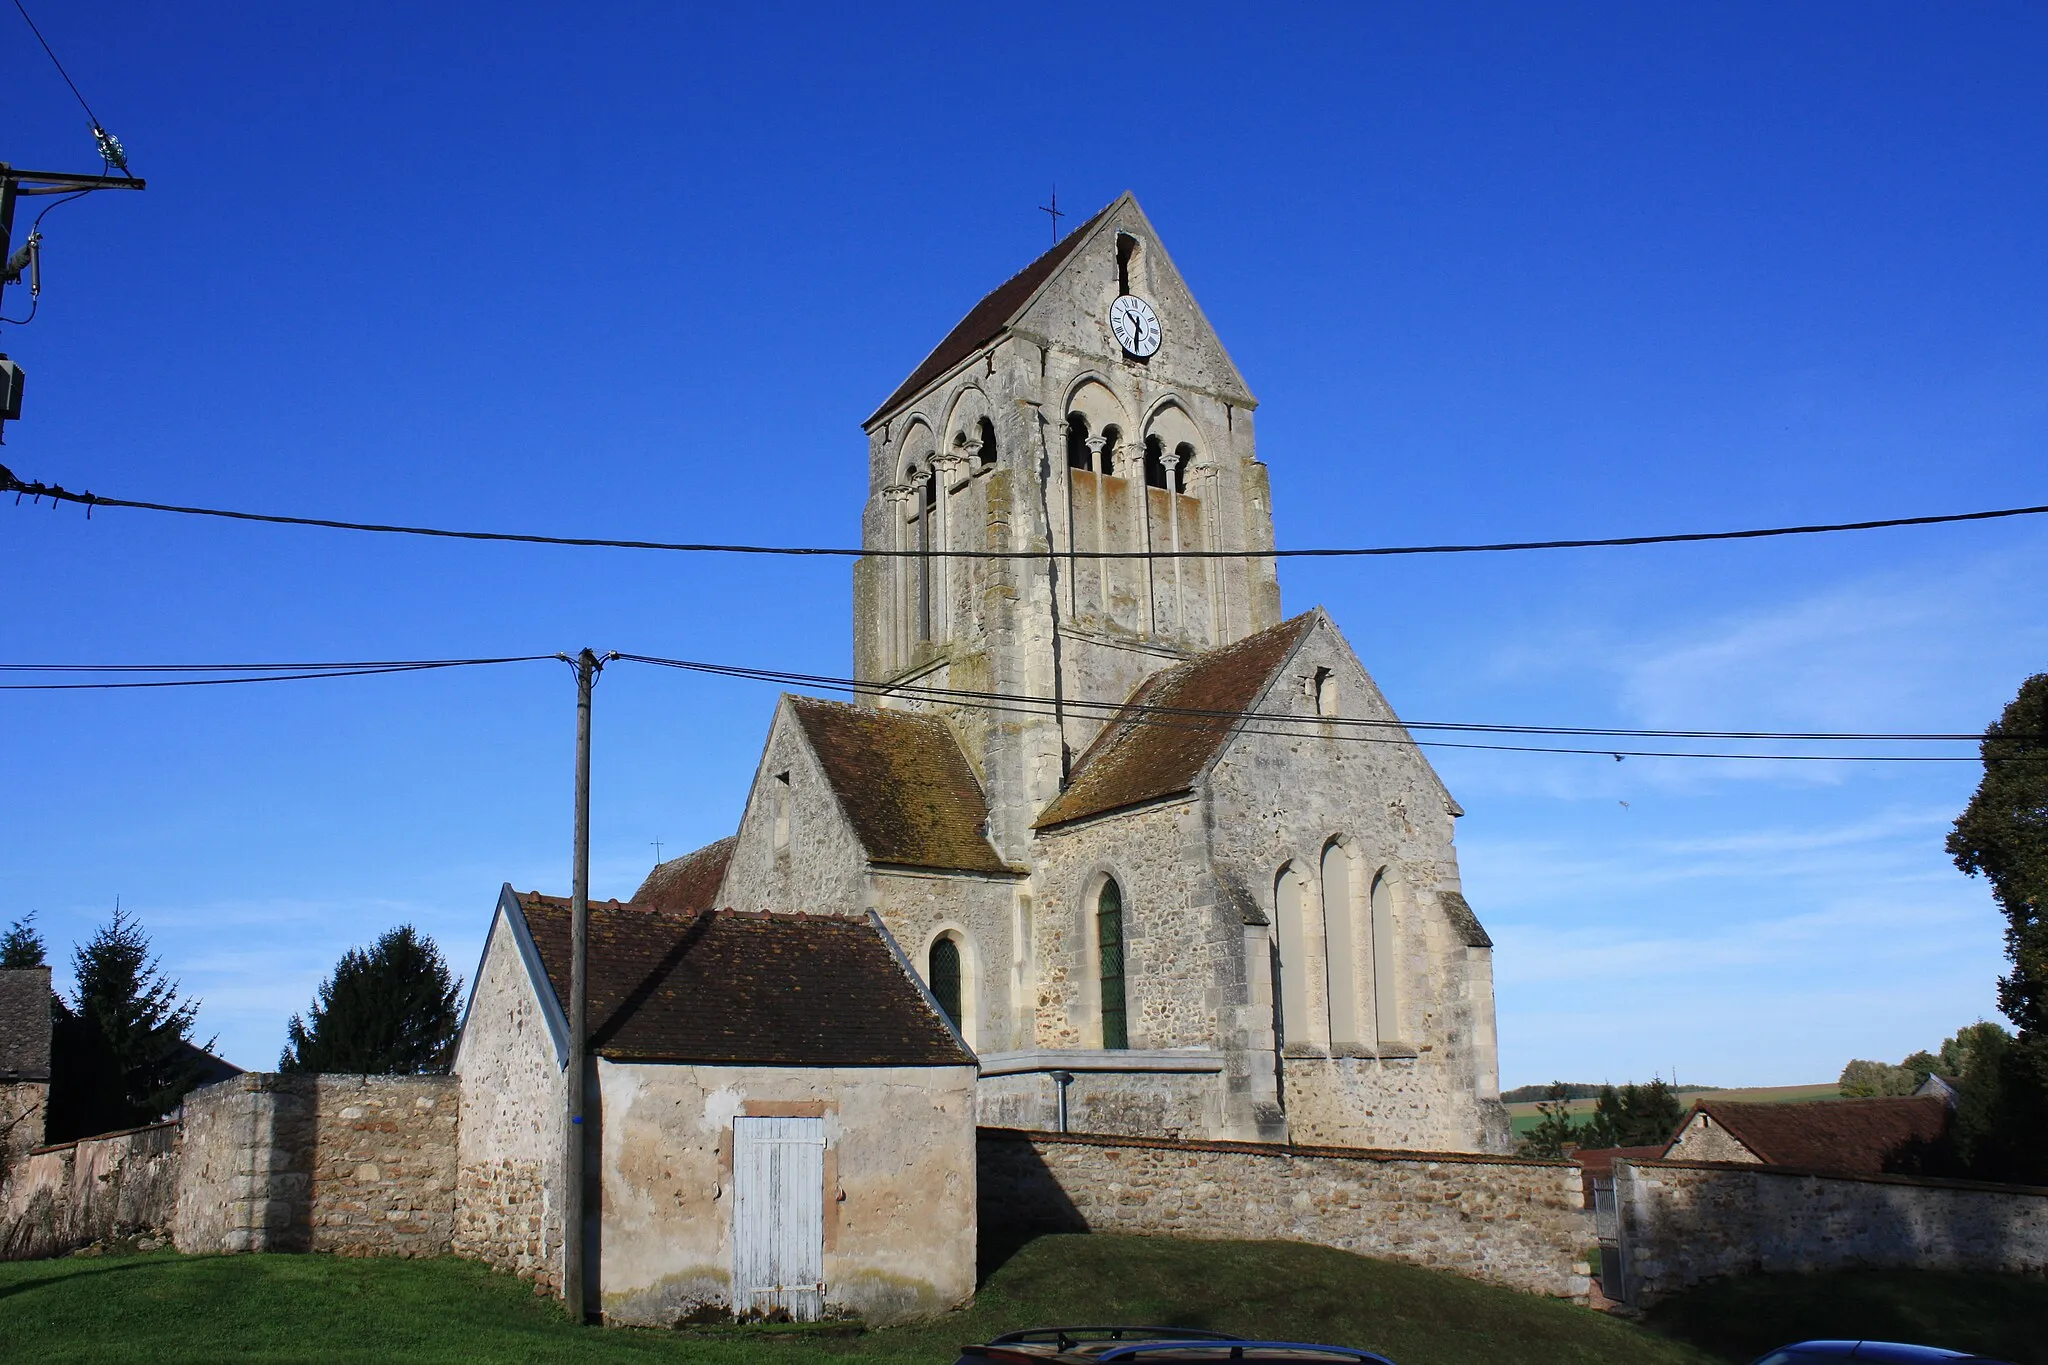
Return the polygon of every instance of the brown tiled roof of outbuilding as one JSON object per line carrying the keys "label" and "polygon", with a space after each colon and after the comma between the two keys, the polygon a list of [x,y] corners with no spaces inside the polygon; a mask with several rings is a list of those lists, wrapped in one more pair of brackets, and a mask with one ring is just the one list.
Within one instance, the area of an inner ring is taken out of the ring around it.
{"label": "brown tiled roof of outbuilding", "polygon": [[978,302],[869,419],[870,423],[897,407],[993,339],[1007,326],[1117,201],[1113,202],[1067,235],[1053,247]]}
{"label": "brown tiled roof of outbuilding", "polygon": [[47,967],[0,969],[0,1081],[49,1080],[52,1025],[51,970]]}
{"label": "brown tiled roof of outbuilding", "polygon": [[1913,1096],[1783,1103],[1746,1103],[1699,1100],[1694,1111],[1703,1111],[1767,1164],[1849,1173],[1882,1174],[1886,1157],[1911,1141],[1932,1141],[1944,1133],[1950,1113],[1938,1096]]}
{"label": "brown tiled roof of outbuilding", "polygon": [[1078,760],[1066,790],[1042,811],[1035,825],[1041,829],[1188,792],[1237,726],[1239,714],[1251,707],[1314,621],[1311,611],[1230,644],[1203,653],[1146,679]]}
{"label": "brown tiled roof of outbuilding", "polygon": [[696,913],[714,908],[727,866],[738,841],[736,834],[721,839],[685,855],[657,864],[633,896],[631,903],[678,914]]}
{"label": "brown tiled roof of outbuilding", "polygon": [[[620,1060],[804,1066],[956,1066],[973,1062],[870,920],[839,917],[718,911],[679,916],[633,903],[592,904],[588,922],[588,993],[591,1047],[599,1056]],[[569,995],[569,906],[565,900],[526,892],[517,899],[559,1001]]]}
{"label": "brown tiled roof of outbuilding", "polygon": [[1011,871],[986,837],[988,811],[984,794],[952,731],[936,716],[792,696],[789,703],[847,818],[870,858],[879,863],[999,874]]}

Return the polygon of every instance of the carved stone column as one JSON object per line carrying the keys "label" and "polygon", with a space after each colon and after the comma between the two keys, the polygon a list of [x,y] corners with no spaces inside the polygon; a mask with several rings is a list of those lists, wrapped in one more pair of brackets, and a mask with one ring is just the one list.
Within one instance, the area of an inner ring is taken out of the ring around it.
{"label": "carved stone column", "polygon": [[932,614],[935,641],[951,639],[952,589],[956,579],[953,560],[945,553],[954,550],[956,537],[951,524],[950,504],[959,471],[967,462],[964,456],[955,451],[935,454],[932,460],[936,485],[937,542],[933,565],[935,604]]}
{"label": "carved stone column", "polygon": [[912,608],[908,590],[910,580],[903,551],[907,549],[908,506],[915,489],[911,484],[890,484],[882,488],[891,526],[889,549],[898,552],[889,559],[888,584],[890,603],[888,637],[886,643],[888,662],[885,672],[891,673],[907,665],[910,652],[910,616]]}
{"label": "carved stone column", "polygon": [[[1110,465],[1106,437],[1097,435],[1086,438],[1091,470],[1095,476],[1095,549],[1099,554],[1107,550],[1106,537],[1105,506],[1108,492],[1106,482]],[[1111,582],[1110,561],[1099,557],[1095,562],[1098,578],[1098,611],[1106,625],[1110,618],[1110,596]]]}
{"label": "carved stone column", "polygon": [[1182,548],[1178,518],[1178,501],[1179,495],[1176,474],[1181,458],[1177,450],[1165,450],[1162,443],[1161,461],[1164,471],[1170,523],[1170,548],[1175,556],[1171,561],[1173,589],[1173,629],[1177,635],[1186,635],[1183,595],[1182,563],[1178,556]]}

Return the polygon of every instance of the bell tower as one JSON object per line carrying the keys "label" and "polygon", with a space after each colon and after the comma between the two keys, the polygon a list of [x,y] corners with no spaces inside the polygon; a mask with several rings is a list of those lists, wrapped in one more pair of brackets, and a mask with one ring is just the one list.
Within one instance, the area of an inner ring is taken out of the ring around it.
{"label": "bell tower", "polygon": [[[864,424],[869,437],[870,489],[862,521],[866,555],[855,567],[855,667],[868,704],[938,710],[953,723],[990,797],[992,840],[1005,856],[1021,862],[1033,822],[1106,718],[1151,673],[1280,621],[1268,485],[1253,442],[1254,399],[1133,196],[1125,193],[979,302]],[[1175,553],[1229,551],[1228,558],[1175,558]]]}

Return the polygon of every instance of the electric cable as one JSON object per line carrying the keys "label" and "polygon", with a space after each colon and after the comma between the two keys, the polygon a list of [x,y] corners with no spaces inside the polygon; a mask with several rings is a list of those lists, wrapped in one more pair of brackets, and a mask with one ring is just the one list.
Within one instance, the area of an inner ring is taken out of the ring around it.
{"label": "electric cable", "polygon": [[252,522],[447,539],[671,552],[760,556],[1041,561],[1053,559],[1101,561],[1243,560],[1437,555],[1618,547],[1756,539],[1992,520],[2048,513],[2048,504],[1959,513],[1738,530],[1490,543],[1224,550],[944,550],[792,546],[662,541],[464,530],[237,511],[111,497],[23,480],[0,468],[0,491],[31,499],[83,505],[87,508],[113,507]]}
{"label": "electric cable", "polygon": [[[512,657],[325,665],[315,666],[318,671],[247,673],[224,677],[162,679],[147,681],[35,683],[0,683],[0,690],[118,690],[208,686],[358,677],[554,659],[556,654]],[[173,666],[167,669],[144,666],[84,666],[12,665],[0,669],[6,672],[52,671],[57,672],[138,672],[195,671],[218,672],[255,668],[278,669],[300,667],[289,665]]]}
{"label": "electric cable", "polygon": [[108,132],[27,10],[22,0],[14,0],[15,6],[91,122],[93,135],[105,166],[119,170],[130,178],[125,151],[118,139]]}
{"label": "electric cable", "polygon": [[[1131,724],[1214,733],[1225,730],[1249,734],[1293,738],[1304,737],[1304,728],[1328,724],[1335,718],[1252,711],[1234,712],[1075,699],[905,685],[887,686],[850,679],[621,653],[620,660],[745,680],[768,681],[857,694],[894,694],[980,709],[1042,715],[1078,709],[1098,713],[1089,717]],[[1505,752],[1574,754],[1622,759],[1632,757],[1720,759],[1767,761],[1923,762],[1975,762],[1978,755],[1761,754],[1493,744],[1352,733],[1332,733],[1328,738],[1359,743]],[[1404,731],[1426,727],[1398,721],[1361,722]],[[1262,729],[1252,726],[1280,723],[1296,728]],[[1982,735],[1967,735],[1958,740],[1981,741]],[[1700,737],[1720,737],[1711,732],[1694,732]]]}

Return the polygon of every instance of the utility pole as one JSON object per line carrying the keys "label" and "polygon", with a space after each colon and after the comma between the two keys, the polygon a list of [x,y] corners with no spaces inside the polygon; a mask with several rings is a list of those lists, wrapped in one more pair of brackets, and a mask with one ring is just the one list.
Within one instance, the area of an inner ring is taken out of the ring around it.
{"label": "utility pole", "polygon": [[[29,277],[32,299],[40,293],[40,233],[32,229],[24,246],[17,252],[13,246],[13,222],[19,197],[81,194],[106,189],[145,190],[147,181],[125,175],[86,175],[18,170],[0,161],[0,321],[5,321],[5,293],[7,285],[19,282],[25,271]],[[4,443],[4,422],[19,418],[23,379],[22,369],[0,351],[0,443]],[[118,144],[111,144],[118,156]]]}
{"label": "utility pole", "polygon": [[577,673],[577,731],[574,788],[571,920],[571,977],[569,1015],[570,1046],[566,1080],[567,1093],[564,1174],[563,1230],[564,1246],[563,1281],[565,1307],[573,1323],[586,1322],[585,1265],[585,1200],[587,1079],[585,1061],[587,1046],[587,948],[591,718],[593,686],[604,663],[587,646],[571,661]]}

